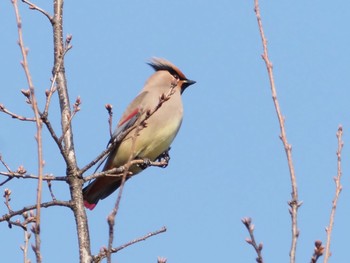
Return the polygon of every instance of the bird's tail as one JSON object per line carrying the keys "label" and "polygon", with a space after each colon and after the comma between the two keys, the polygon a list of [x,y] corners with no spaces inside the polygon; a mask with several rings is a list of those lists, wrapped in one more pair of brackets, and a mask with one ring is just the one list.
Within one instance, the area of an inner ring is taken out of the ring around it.
{"label": "bird's tail", "polygon": [[83,191],[83,195],[84,203],[85,207],[91,210],[93,210],[99,201],[100,200],[105,198],[111,194],[120,187],[122,180],[121,178],[102,177],[95,180],[84,188]]}

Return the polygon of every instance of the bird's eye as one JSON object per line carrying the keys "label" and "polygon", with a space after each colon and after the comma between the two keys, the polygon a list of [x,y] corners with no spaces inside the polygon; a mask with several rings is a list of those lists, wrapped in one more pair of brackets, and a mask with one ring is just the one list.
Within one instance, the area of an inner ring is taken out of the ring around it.
{"label": "bird's eye", "polygon": [[177,80],[179,80],[180,79],[178,75],[175,73],[174,72],[173,77]]}

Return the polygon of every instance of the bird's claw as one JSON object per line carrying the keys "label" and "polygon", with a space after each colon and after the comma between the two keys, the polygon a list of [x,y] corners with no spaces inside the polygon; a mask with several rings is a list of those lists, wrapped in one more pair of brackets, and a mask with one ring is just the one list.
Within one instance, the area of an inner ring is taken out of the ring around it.
{"label": "bird's claw", "polygon": [[164,152],[155,159],[159,162],[164,162],[164,164],[159,167],[163,168],[166,168],[168,166],[170,159],[171,159],[169,154],[170,148],[169,146],[169,149]]}
{"label": "bird's claw", "polygon": [[147,168],[151,165],[151,160],[147,158],[143,158],[142,161],[143,159],[143,163],[137,165],[143,170]]}

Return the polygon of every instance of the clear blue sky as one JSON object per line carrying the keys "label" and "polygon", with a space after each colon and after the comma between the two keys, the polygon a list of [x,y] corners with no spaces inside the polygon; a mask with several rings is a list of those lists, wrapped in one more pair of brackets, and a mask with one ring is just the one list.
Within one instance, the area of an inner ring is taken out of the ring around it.
{"label": "clear blue sky", "polygon": [[[66,1],[64,17],[65,34],[73,34],[72,47],[66,57],[66,70],[72,105],[78,95],[82,101],[81,110],[73,121],[78,163],[82,167],[103,150],[108,140],[107,114],[104,105],[110,102],[114,107],[114,124],[127,105],[138,92],[153,70],[144,63],[152,56],[164,57],[180,67],[187,77],[198,81],[184,93],[185,115],[181,130],[172,146],[170,166],[165,169],[151,168],[127,182],[116,224],[115,247],[163,226],[168,228],[167,232],[121,251],[113,257],[113,262],[155,262],[158,256],[167,257],[169,262],[255,262],[256,256],[244,240],[248,235],[241,221],[242,217],[251,216],[256,227],[256,239],[264,244],[263,256],[266,262],[288,262],[291,234],[288,202],[291,190],[287,164],[282,144],[279,138],[279,128],[271,97],[265,66],[261,58],[262,49],[252,1],[247,1],[158,1]],[[350,183],[349,65],[350,61],[349,1],[261,1],[261,11],[271,59],[273,63],[278,96],[286,122],[288,139],[292,146],[300,200],[304,202],[299,211],[300,237],[298,241],[297,260],[302,263],[310,261],[316,238],[325,241],[325,232],[335,188],[333,178],[336,174],[336,133],[339,123],[344,126],[343,177],[343,189],[336,216],[331,249],[332,255],[330,262],[344,262],[348,257],[348,246]],[[31,111],[20,92],[26,85],[25,76],[19,63],[21,59],[17,42],[17,30],[12,6],[10,0],[0,2],[0,69],[1,75],[0,102],[10,109],[26,116],[32,116]],[[29,64],[41,106],[45,100],[44,90],[49,87],[53,59],[51,28],[45,17],[20,3],[25,42],[29,49]],[[54,208],[42,211],[42,250],[44,262],[78,262],[78,252],[73,215],[68,209]],[[14,120],[0,113],[0,152],[11,168],[16,169],[22,163],[30,173],[37,173],[34,133],[34,125]],[[117,197],[115,193],[88,213],[93,254],[108,242],[107,217]],[[1,259],[5,262],[21,262],[22,254],[19,248],[23,241],[23,232],[18,228],[9,229],[6,224],[0,224]],[[35,202],[36,181],[13,180],[5,186],[13,191],[12,208],[16,210]],[[45,131],[45,173],[65,175],[65,166],[53,142]],[[67,184],[54,182],[52,187],[58,199],[67,200],[69,196]],[[59,126],[56,95],[50,109],[50,117],[57,130]],[[52,12],[48,1],[37,0],[38,5]],[[51,200],[46,186],[44,186],[44,200]],[[1,215],[7,211],[3,204],[0,208]]]}

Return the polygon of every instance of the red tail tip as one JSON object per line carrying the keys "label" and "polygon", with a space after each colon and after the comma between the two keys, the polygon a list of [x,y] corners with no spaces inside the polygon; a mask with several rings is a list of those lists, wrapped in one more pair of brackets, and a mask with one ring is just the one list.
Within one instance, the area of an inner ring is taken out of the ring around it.
{"label": "red tail tip", "polygon": [[88,203],[85,199],[84,202],[84,206],[90,210],[93,210],[95,208],[96,204],[92,204]]}

